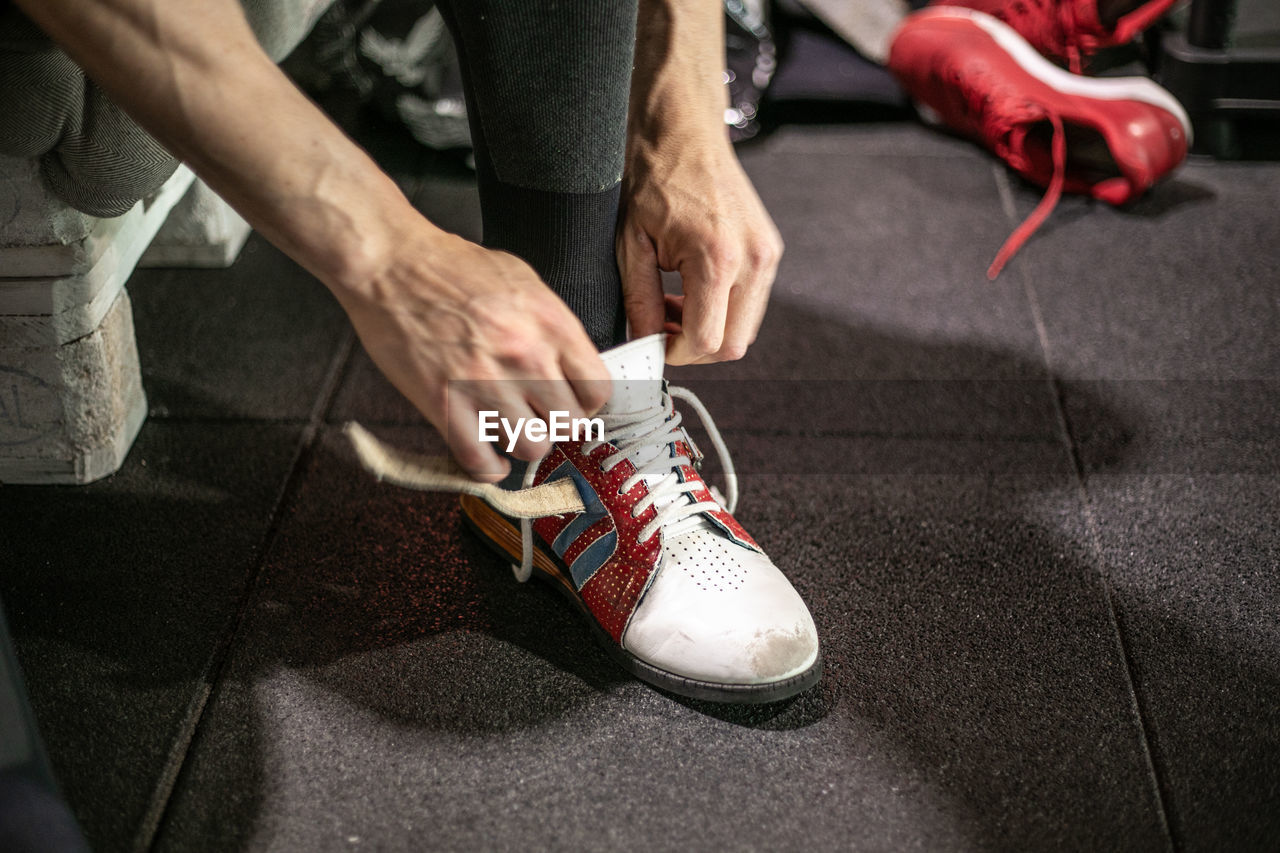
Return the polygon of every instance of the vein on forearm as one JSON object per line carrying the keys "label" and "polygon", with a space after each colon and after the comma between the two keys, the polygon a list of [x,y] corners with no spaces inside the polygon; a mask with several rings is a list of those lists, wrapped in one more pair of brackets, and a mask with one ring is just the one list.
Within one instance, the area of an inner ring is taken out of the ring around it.
{"label": "vein on forearm", "polygon": [[718,0],[640,0],[637,31],[636,64],[632,80],[629,116],[629,148],[657,145],[672,135],[713,139],[724,134],[722,116],[728,98],[722,81],[724,48],[723,14]]}

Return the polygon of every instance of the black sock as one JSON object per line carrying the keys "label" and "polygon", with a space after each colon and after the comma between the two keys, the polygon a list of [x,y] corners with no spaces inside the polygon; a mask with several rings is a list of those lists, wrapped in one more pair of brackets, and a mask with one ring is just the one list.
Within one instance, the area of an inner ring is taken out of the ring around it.
{"label": "black sock", "polygon": [[562,0],[555,4],[528,3],[523,0],[464,0],[439,4],[458,47],[475,150],[486,246],[511,252],[527,260],[578,317],[597,346],[606,349],[625,340],[625,320],[615,248],[620,182],[625,150],[625,131],[635,30],[636,0]]}
{"label": "black sock", "polygon": [[625,317],[621,295],[621,282],[615,254],[615,235],[620,186],[592,194],[557,193],[523,188],[481,176],[480,180],[485,246],[511,252],[527,261],[577,316],[598,348],[606,349],[625,341]]}

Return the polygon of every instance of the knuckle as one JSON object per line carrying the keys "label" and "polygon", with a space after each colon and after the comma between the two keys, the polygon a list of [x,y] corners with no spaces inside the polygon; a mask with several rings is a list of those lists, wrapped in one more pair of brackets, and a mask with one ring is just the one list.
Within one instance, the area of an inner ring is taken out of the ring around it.
{"label": "knuckle", "polygon": [[718,352],[721,346],[722,340],[720,333],[712,331],[695,332],[691,337],[690,342],[691,347],[696,354],[702,356],[712,355]]}
{"label": "knuckle", "polygon": [[502,364],[522,374],[536,374],[541,372],[547,360],[546,346],[533,335],[516,332],[510,334],[498,344],[498,358]]}
{"label": "knuckle", "polygon": [[522,373],[540,375],[543,371],[545,356],[540,347],[533,346],[515,347],[508,355],[508,360],[511,365]]}
{"label": "knuckle", "polygon": [[739,248],[730,241],[723,239],[713,239],[707,246],[707,258],[710,268],[716,275],[720,284],[727,286],[731,284],[733,278],[740,267],[742,258]]}
{"label": "knuckle", "polygon": [[776,267],[781,259],[781,247],[771,240],[762,240],[755,243],[753,247],[751,259],[753,268],[757,270],[768,270]]}
{"label": "knuckle", "polygon": [[545,442],[540,442],[527,439],[523,439],[516,443],[513,453],[518,459],[528,462],[535,462],[541,459],[546,453],[549,447]]}
{"label": "knuckle", "polygon": [[747,351],[747,344],[742,342],[725,343],[720,349],[718,354],[722,360],[731,361],[735,361],[744,357]]}

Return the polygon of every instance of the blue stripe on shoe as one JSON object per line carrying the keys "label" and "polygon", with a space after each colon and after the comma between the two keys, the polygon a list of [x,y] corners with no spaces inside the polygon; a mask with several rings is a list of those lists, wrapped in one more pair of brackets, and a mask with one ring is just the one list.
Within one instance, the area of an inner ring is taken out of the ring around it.
{"label": "blue stripe on shoe", "polygon": [[552,544],[552,548],[558,556],[563,556],[578,537],[607,514],[594,490],[568,461],[548,479],[548,481],[555,479],[560,470],[567,466],[570,470],[569,475],[574,481],[585,508],[582,512],[561,531]]}
{"label": "blue stripe on shoe", "polygon": [[[567,477],[572,479],[585,507],[556,537],[551,546],[556,555],[563,558],[576,540],[598,522],[607,517],[608,513],[593,487],[571,462],[566,460],[549,475],[544,482],[549,482]],[[582,552],[569,568],[576,587],[580,589],[614,552],[617,541],[617,531],[612,529]]]}
{"label": "blue stripe on shoe", "polygon": [[576,587],[580,590],[613,554],[616,549],[618,537],[616,529],[611,529],[583,551],[569,567]]}

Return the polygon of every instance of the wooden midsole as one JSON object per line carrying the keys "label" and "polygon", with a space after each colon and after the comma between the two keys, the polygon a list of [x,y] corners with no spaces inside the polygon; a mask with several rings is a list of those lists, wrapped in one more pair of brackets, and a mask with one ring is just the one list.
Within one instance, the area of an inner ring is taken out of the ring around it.
{"label": "wooden midsole", "polygon": [[[476,528],[495,545],[508,555],[513,562],[518,564],[522,558],[521,532],[518,527],[479,498],[469,495],[461,495],[459,499],[462,508]],[[571,592],[576,594],[576,590],[550,556],[540,549],[535,541],[533,551],[533,567],[560,583]]]}

